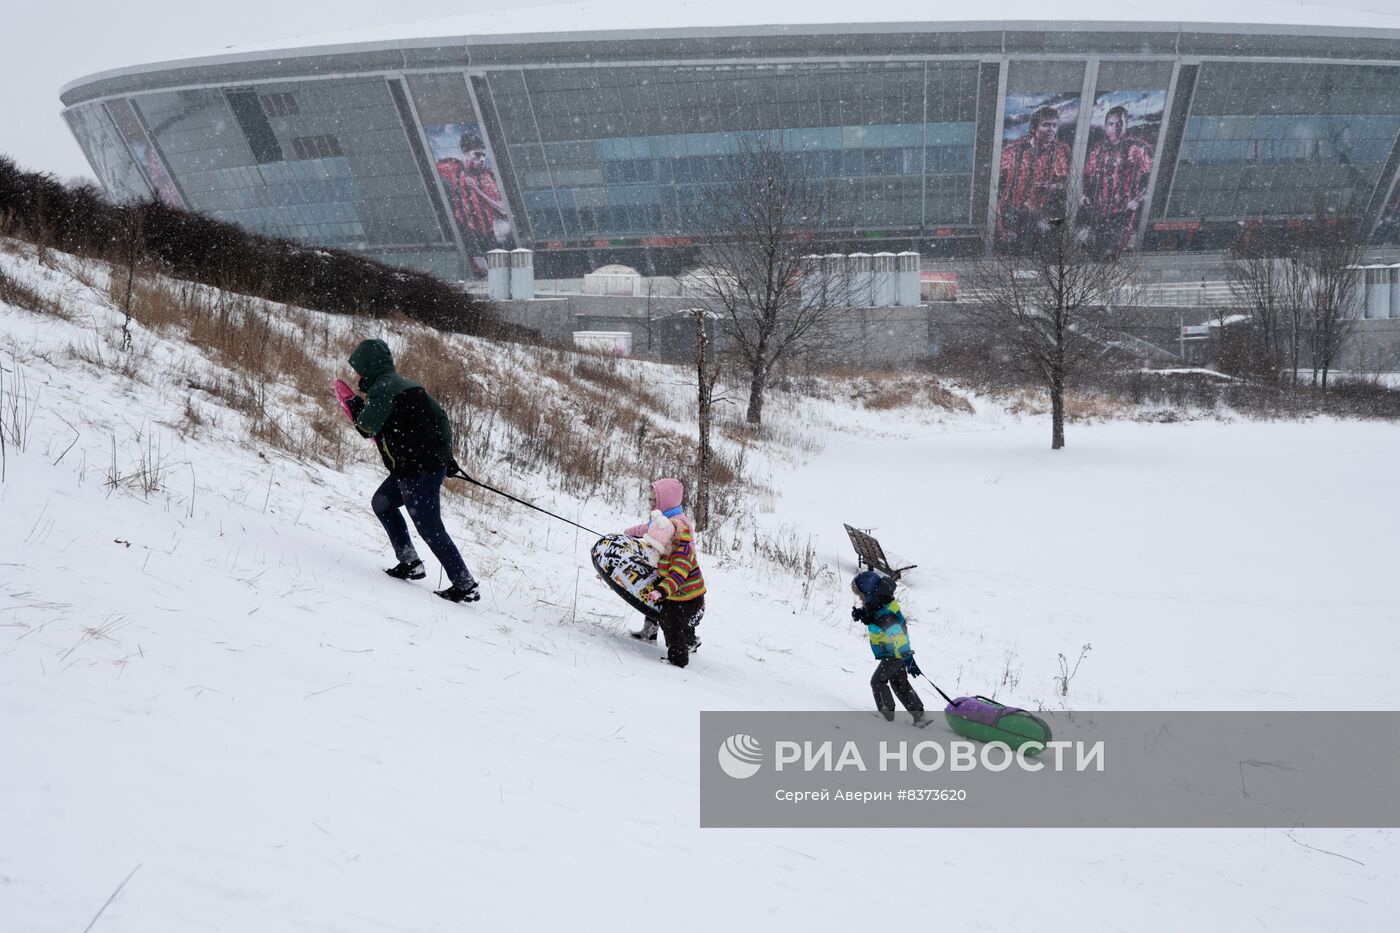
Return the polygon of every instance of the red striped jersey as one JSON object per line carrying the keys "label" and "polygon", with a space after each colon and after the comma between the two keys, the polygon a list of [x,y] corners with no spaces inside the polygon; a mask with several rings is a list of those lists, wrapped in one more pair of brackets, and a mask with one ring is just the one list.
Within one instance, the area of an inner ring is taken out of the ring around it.
{"label": "red striped jersey", "polygon": [[1130,210],[1129,203],[1143,198],[1153,166],[1152,147],[1141,140],[1121,138],[1115,144],[1102,139],[1089,151],[1084,168],[1084,193],[1095,216],[1108,216],[1126,213]]}

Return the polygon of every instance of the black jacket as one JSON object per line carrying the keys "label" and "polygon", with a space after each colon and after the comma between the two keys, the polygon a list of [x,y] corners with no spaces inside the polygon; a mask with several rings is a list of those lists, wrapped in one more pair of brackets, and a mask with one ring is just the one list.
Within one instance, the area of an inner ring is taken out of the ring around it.
{"label": "black jacket", "polygon": [[403,478],[435,473],[453,463],[451,426],[445,412],[423,387],[396,372],[388,346],[382,340],[372,339],[361,343],[351,355],[350,364],[361,376],[359,387],[366,395],[366,399],[352,398],[348,402],[355,426],[364,436],[373,438],[385,465],[393,476]]}

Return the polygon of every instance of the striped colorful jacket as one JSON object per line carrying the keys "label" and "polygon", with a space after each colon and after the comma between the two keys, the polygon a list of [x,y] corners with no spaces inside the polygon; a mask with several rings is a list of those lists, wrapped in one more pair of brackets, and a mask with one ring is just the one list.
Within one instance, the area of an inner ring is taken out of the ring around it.
{"label": "striped colorful jacket", "polygon": [[912,653],[905,627],[905,620],[897,601],[892,601],[867,616],[867,627],[871,648],[875,658],[880,659],[894,658],[901,659]]}
{"label": "striped colorful jacket", "polygon": [[671,601],[681,602],[690,601],[705,594],[706,588],[698,561],[693,532],[689,521],[683,516],[678,516],[673,520],[675,527],[670,553],[661,557],[657,567],[660,577],[657,587],[665,598]]}

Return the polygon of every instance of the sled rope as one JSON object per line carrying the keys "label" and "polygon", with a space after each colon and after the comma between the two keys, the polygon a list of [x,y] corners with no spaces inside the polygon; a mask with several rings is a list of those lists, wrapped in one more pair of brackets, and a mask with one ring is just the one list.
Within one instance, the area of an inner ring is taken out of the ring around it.
{"label": "sled rope", "polygon": [[471,477],[454,463],[450,468],[447,476],[461,478],[471,484],[501,496],[526,507],[537,511],[597,536],[602,537],[601,533],[588,528],[576,522],[509,494]]}
{"label": "sled rope", "polygon": [[949,705],[956,705],[956,702],[947,694],[934,682],[926,675],[921,674],[920,676],[930,684],[943,698]]}

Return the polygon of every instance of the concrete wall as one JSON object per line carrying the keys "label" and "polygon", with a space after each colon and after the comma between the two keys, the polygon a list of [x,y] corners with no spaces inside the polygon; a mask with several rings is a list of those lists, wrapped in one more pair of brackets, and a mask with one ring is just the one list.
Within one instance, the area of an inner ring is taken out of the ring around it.
{"label": "concrete wall", "polygon": [[[625,331],[632,334],[634,355],[676,361],[693,359],[695,341],[694,300],[678,296],[632,298],[575,294],[542,297],[531,301],[502,301],[493,303],[504,320],[538,330],[548,341],[571,346],[574,331]],[[966,327],[957,317],[955,304],[935,303],[914,307],[840,309],[832,313],[829,335],[813,356],[827,361],[877,368],[930,360],[945,346],[957,343]],[[1339,358],[1337,369],[1369,372],[1400,371],[1400,319],[1356,321],[1352,337]],[[1193,307],[1144,307],[1134,313],[1138,324],[1129,333],[1143,344],[1139,348],[1158,365],[1173,365],[1181,349],[1179,324],[1197,324],[1210,320],[1209,313]]]}
{"label": "concrete wall", "polygon": [[[693,358],[695,343],[695,316],[688,312],[697,302],[678,296],[642,298],[582,295],[545,296],[532,301],[500,301],[492,303],[503,320],[538,330],[549,341],[570,346],[574,331],[625,331],[632,334],[634,355],[679,361]],[[891,366],[928,359],[931,352],[929,333],[930,312],[927,306],[842,309],[833,312],[829,334],[820,341],[824,348],[816,357],[871,366]]]}
{"label": "concrete wall", "polygon": [[690,358],[694,348],[694,317],[684,312],[695,303],[675,296],[647,298],[600,296],[573,294],[540,297],[532,301],[506,301],[493,303],[499,315],[506,321],[538,330],[547,341],[571,346],[574,331],[624,331],[632,334],[634,355],[676,360]]}
{"label": "concrete wall", "polygon": [[835,312],[829,323],[829,330],[812,354],[813,358],[833,363],[848,364],[877,369],[924,361],[931,358],[933,350],[930,338],[931,306],[922,305],[911,307],[878,307],[843,309]]}
{"label": "concrete wall", "polygon": [[1339,370],[1362,372],[1400,372],[1400,319],[1357,320],[1350,338],[1342,350],[1335,368]]}

